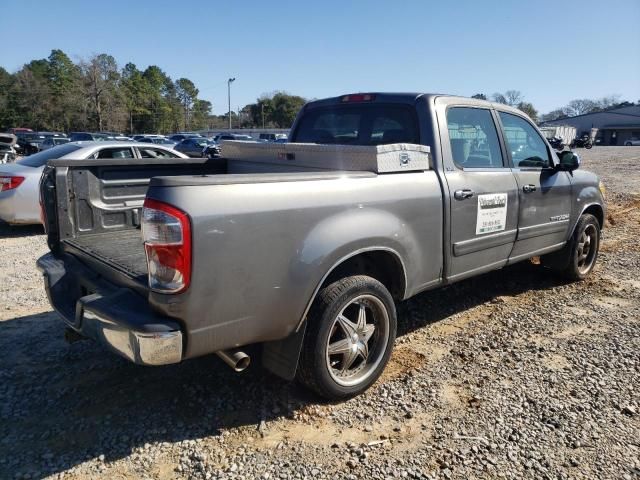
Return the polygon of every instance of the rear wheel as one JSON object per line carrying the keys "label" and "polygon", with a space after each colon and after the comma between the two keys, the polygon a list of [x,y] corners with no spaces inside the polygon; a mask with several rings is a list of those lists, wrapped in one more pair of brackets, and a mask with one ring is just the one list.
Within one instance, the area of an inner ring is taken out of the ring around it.
{"label": "rear wheel", "polygon": [[367,276],[353,276],[336,281],[320,291],[308,315],[306,332],[298,372],[299,381],[325,398],[333,400],[354,396],[366,390],[381,374],[389,359],[395,338],[397,321],[394,303],[390,293],[379,281]]}
{"label": "rear wheel", "polygon": [[593,269],[597,259],[600,241],[600,226],[596,218],[590,214],[583,214],[579,220],[571,239],[563,249],[552,254],[546,255],[541,258],[542,264],[561,274],[567,278],[573,280],[583,280]]}

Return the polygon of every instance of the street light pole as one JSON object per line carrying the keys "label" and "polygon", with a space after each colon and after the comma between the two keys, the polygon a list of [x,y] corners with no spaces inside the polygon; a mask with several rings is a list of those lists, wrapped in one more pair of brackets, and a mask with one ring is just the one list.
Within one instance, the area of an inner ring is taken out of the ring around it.
{"label": "street light pole", "polygon": [[262,122],[262,128],[265,129],[265,124],[264,107],[264,103],[261,103]]}
{"label": "street light pole", "polygon": [[229,131],[232,127],[231,110],[231,106],[230,93],[231,83],[235,81],[235,77],[228,79],[228,113],[229,117],[228,121],[228,125]]}

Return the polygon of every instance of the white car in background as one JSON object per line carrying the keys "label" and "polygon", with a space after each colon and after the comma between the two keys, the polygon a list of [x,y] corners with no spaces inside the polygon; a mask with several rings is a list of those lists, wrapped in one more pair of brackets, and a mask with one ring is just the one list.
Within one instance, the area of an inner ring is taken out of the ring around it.
{"label": "white car in background", "polygon": [[93,141],[68,143],[56,146],[24,158],[14,163],[0,164],[0,220],[12,224],[40,224],[39,183],[44,167],[49,160],[63,158],[79,159],[128,158],[189,158],[181,153],[161,145],[131,142]]}
{"label": "white car in background", "polygon": [[632,138],[624,142],[625,147],[626,146],[640,146],[640,139],[634,138]]}

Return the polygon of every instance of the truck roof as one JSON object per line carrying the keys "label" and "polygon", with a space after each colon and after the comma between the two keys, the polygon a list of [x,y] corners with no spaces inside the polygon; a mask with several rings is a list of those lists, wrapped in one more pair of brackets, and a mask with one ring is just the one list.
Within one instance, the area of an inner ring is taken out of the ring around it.
{"label": "truck roof", "polygon": [[448,94],[415,92],[359,92],[355,93],[348,93],[343,95],[311,101],[306,104],[307,107],[312,108],[343,103],[343,99],[348,96],[359,96],[370,95],[372,98],[370,102],[415,104],[416,100],[422,97],[430,104],[437,98],[444,97],[454,99],[458,98],[467,102],[471,101],[475,104],[488,107],[497,108],[507,111],[522,114],[520,110],[510,106],[490,101]]}

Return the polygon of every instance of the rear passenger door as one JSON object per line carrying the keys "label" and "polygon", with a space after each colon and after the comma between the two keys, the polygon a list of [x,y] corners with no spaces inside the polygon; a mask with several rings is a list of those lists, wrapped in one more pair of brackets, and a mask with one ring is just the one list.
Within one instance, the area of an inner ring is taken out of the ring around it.
{"label": "rear passenger door", "polygon": [[498,115],[501,123],[504,140],[514,175],[518,184],[520,201],[518,227],[518,234],[511,257],[512,262],[543,253],[547,249],[552,249],[566,240],[570,223],[571,203],[571,178],[568,172],[556,170],[553,165],[550,148],[536,129],[526,118],[513,113],[499,111]]}
{"label": "rear passenger door", "polygon": [[[518,191],[516,181],[507,161],[502,143],[498,134],[497,120],[492,110],[471,105],[449,105],[445,111],[439,110],[441,141],[444,171],[449,197],[449,232],[451,249],[446,274],[448,280],[457,280],[500,267],[506,264],[516,238],[518,215]],[[445,125],[441,124],[444,115]]]}

